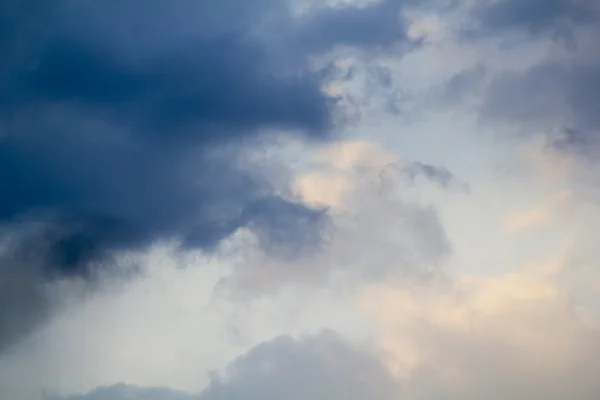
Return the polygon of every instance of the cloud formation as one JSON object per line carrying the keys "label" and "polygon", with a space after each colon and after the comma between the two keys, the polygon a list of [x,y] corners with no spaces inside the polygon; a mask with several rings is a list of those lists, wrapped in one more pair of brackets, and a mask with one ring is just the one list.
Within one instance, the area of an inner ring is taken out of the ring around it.
{"label": "cloud formation", "polygon": [[[88,276],[93,265],[107,264],[120,252],[141,250],[159,240],[178,240],[186,247],[210,250],[241,227],[249,227],[262,237],[261,244],[285,257],[294,254],[305,244],[319,242],[326,210],[310,208],[271,182],[264,164],[249,155],[271,140],[275,132],[293,132],[304,138],[327,141],[332,135],[334,99],[323,93],[324,73],[312,67],[312,59],[344,46],[367,50],[407,41],[400,12],[403,2],[390,0],[365,7],[318,7],[295,17],[291,2],[265,0],[249,3],[232,0],[208,3],[188,0],[85,3],[67,0],[52,3],[14,0],[3,5],[3,57],[0,87],[0,222],[7,233],[33,222],[35,227],[27,242],[18,244],[28,256],[3,266],[1,279],[29,280],[28,273],[43,279]],[[38,266],[24,273],[18,265],[29,261],[37,257]],[[2,313],[0,326],[10,317]]]}
{"label": "cloud formation", "polygon": [[598,367],[598,326],[585,320],[580,311],[573,305],[566,292],[555,281],[564,265],[559,258],[545,265],[512,274],[490,277],[469,276],[420,290],[393,290],[373,286],[364,299],[365,306],[383,326],[382,346],[393,354],[389,361],[389,366],[404,384],[406,393],[418,394],[425,399],[528,399],[536,397],[555,399],[570,397],[581,399],[594,399],[600,389],[593,373]]}
{"label": "cloud formation", "polygon": [[[548,56],[522,71],[504,71],[494,78],[484,99],[482,113],[485,119],[516,127],[519,132],[537,135],[542,132],[548,135],[556,147],[564,151],[576,152],[589,155],[589,147],[597,148],[597,132],[600,127],[597,105],[600,92],[598,85],[600,73],[600,61],[595,50],[598,46],[599,4],[594,1],[515,2],[511,1],[501,1],[489,6],[482,6],[481,13],[490,16],[480,18],[493,37],[501,38],[508,34],[523,31],[531,35],[522,40],[548,40],[553,43]],[[564,45],[549,33],[558,28],[571,31],[572,44]]]}
{"label": "cloud formation", "polygon": [[106,1],[102,2],[15,0],[0,5],[0,50],[7,55],[0,65],[0,396],[18,400],[203,400],[333,398],[396,400],[597,399],[600,390],[595,374],[600,364],[598,213],[598,48],[600,4],[595,0],[414,1],[410,0],[278,1]]}
{"label": "cloud formation", "polygon": [[380,283],[367,287],[358,298],[359,307],[378,325],[376,346],[350,341],[331,331],[296,338],[281,336],[259,344],[234,360],[220,373],[214,373],[205,389],[199,393],[185,393],[170,389],[152,389],[123,384],[95,389],[86,394],[60,398],[60,400],[152,399],[180,400],[261,398],[274,399],[300,399],[305,398],[328,399],[342,395],[351,399],[404,399],[418,396],[426,400],[449,399],[479,399],[483,397],[501,400],[509,398],[524,400],[540,396],[551,399],[570,397],[585,400],[594,399],[600,389],[595,376],[600,354],[598,325],[587,320],[557,281],[568,265],[567,259],[560,256],[549,262],[514,273],[494,276],[467,276],[415,287],[391,287]]}
{"label": "cloud formation", "polygon": [[[437,267],[451,252],[451,245],[435,208],[424,201],[417,201],[410,197],[406,191],[420,186],[416,178],[421,176],[446,190],[455,177],[446,169],[426,164],[410,162],[403,165],[394,155],[367,141],[349,141],[336,143],[326,148],[317,159],[316,166],[297,176],[295,182],[296,193],[305,203],[317,207],[328,207],[330,218],[326,246],[312,257],[296,263],[274,263],[261,254],[257,261],[243,264],[238,275],[233,277],[245,288],[260,292],[282,282],[302,282],[312,284],[326,284],[339,277],[362,284],[366,281],[394,281],[406,277],[421,277]],[[256,274],[257,269],[264,273]]]}
{"label": "cloud formation", "polygon": [[304,399],[308,397],[320,400],[325,400],[341,396],[353,400],[372,398],[378,400],[390,400],[395,398],[399,388],[396,382],[378,358],[375,351],[350,344],[338,335],[330,331],[326,331],[315,336],[297,339],[286,336],[277,338],[259,345],[237,359],[229,366],[225,377],[215,376],[208,387],[201,394],[194,396],[161,389],[145,389],[121,385],[96,390],[86,395],[70,397],[64,400],[109,400],[135,399],[144,400],[163,399],[167,400],[216,399],[231,400],[251,398],[274,399]]}

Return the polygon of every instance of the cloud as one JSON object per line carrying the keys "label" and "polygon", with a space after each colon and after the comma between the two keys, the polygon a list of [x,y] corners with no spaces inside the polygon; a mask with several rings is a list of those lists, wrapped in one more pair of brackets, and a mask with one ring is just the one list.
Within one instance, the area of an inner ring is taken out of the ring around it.
{"label": "cloud", "polygon": [[484,64],[478,64],[475,66],[464,69],[455,74],[446,82],[442,91],[441,101],[443,103],[455,105],[465,102],[479,87],[486,76],[488,69]]}
{"label": "cloud", "polygon": [[[350,141],[322,147],[313,167],[302,169],[296,176],[296,197],[315,207],[328,206],[330,218],[322,245],[295,257],[279,257],[281,243],[276,241],[257,246],[264,237],[251,229],[240,229],[221,243],[218,251],[210,253],[189,249],[179,250],[176,242],[169,248],[154,247],[150,254],[121,254],[116,261],[138,266],[133,279],[121,279],[111,268],[101,267],[92,287],[70,301],[60,301],[50,320],[0,358],[0,384],[6,393],[16,399],[33,397],[41,391],[63,395],[88,391],[92,388],[122,382],[144,387],[159,384],[196,393],[206,385],[205,371],[222,368],[227,361],[266,338],[283,334],[302,335],[326,328],[334,329],[353,339],[371,336],[372,327],[352,306],[351,298],[364,284],[377,282],[392,284],[428,279],[451,254],[450,241],[434,208],[417,195],[424,185],[404,170],[397,157],[370,141]],[[435,182],[428,188],[439,194],[447,193],[447,188]],[[282,241],[298,231],[282,228]],[[335,200],[331,203],[316,205],[321,198]],[[432,167],[433,172],[438,171],[452,173],[440,167]],[[408,162],[405,166],[420,165]]]}
{"label": "cloud", "polygon": [[367,281],[401,280],[408,277],[421,279],[438,266],[452,253],[451,243],[433,205],[404,193],[408,188],[418,191],[417,176],[423,176],[445,191],[456,179],[453,174],[444,168],[421,163],[400,163],[397,157],[369,141],[340,141],[325,148],[316,158],[314,167],[301,171],[295,178],[295,194],[306,203],[315,207],[327,207],[330,219],[328,225],[324,229],[326,240],[323,246],[306,257],[290,262],[282,262],[259,252],[249,251],[237,266],[235,274],[222,282],[227,286],[232,285],[239,290],[257,294],[270,293],[281,285],[302,283],[306,285],[326,286],[339,279],[359,285]]}
{"label": "cloud", "polygon": [[[0,198],[0,344],[0,384],[2,396],[17,400],[38,400],[299,398],[465,400],[596,399],[600,390],[596,377],[600,359],[597,256],[597,188],[582,180],[598,181],[594,75],[598,64],[596,19],[570,11],[583,3],[521,1],[457,2],[447,10],[434,1],[424,13],[417,3],[391,0],[300,4],[276,0],[205,2],[119,2],[87,2],[63,0],[56,6],[4,13],[15,23],[0,26],[24,40],[0,43],[14,61],[1,67],[0,190],[13,196]],[[372,110],[402,91],[402,113],[379,113]],[[566,242],[564,252],[543,264],[537,261]],[[463,26],[476,27],[477,38],[461,36]],[[363,115],[352,121],[346,113],[356,109]]]}
{"label": "cloud", "polygon": [[569,191],[564,191],[555,194],[545,203],[536,207],[522,211],[510,212],[505,218],[503,225],[503,231],[507,234],[512,235],[522,233],[526,231],[541,227],[564,214],[565,209],[570,208],[573,194]]}
{"label": "cloud", "polygon": [[[365,7],[318,7],[296,17],[289,2],[262,0],[248,4],[234,0],[212,3],[183,0],[170,3],[138,1],[94,3],[62,0],[49,7],[45,2],[16,0],[3,3],[1,48],[5,55],[0,70],[0,224],[10,231],[32,221],[37,223],[35,241],[21,244],[41,262],[30,273],[43,279],[60,279],[92,275],[93,265],[110,265],[117,253],[141,250],[158,241],[180,241],[183,246],[213,251],[224,238],[247,226],[257,233],[264,248],[287,258],[299,252],[303,245],[318,242],[327,213],[285,195],[286,186],[278,187],[270,179],[269,166],[257,156],[262,145],[268,145],[277,132],[286,131],[304,139],[320,141],[332,139],[334,100],[324,93],[325,75],[313,67],[312,59],[344,46],[367,50],[408,41],[401,16],[402,2],[388,0]],[[1,270],[0,281],[5,282],[23,260],[18,259]],[[11,312],[5,309],[0,317],[2,327]]]}
{"label": "cloud", "polygon": [[46,271],[41,271],[39,266],[44,264],[44,260],[40,259],[39,247],[44,245],[32,227],[21,227],[17,230],[4,230],[0,236],[0,354],[16,343],[24,331],[28,332],[30,328],[41,321],[45,321],[58,306],[59,294],[64,287],[63,282],[54,280],[53,276]]}
{"label": "cloud", "polygon": [[405,173],[413,180],[420,176],[422,176],[444,188],[448,188],[457,178],[447,168],[419,162],[414,162],[405,167]]}
{"label": "cloud", "polygon": [[590,14],[593,10],[593,0],[500,0],[483,2],[473,8],[471,17],[478,26],[477,34],[492,35],[503,33],[517,32],[533,36],[551,35],[553,37],[565,37],[570,34],[576,25],[590,20]]}
{"label": "cloud", "polygon": [[321,7],[319,12],[313,15],[309,14],[301,20],[298,30],[297,37],[300,43],[311,52],[321,52],[328,49],[331,45],[354,46],[365,47],[370,49],[390,47],[394,45],[409,43],[406,25],[401,12],[405,1],[393,0],[382,0],[384,1],[373,2],[365,7]]}
{"label": "cloud", "polygon": [[[330,331],[293,337],[286,335],[258,344],[234,360],[222,371],[213,373],[207,386],[201,391],[184,393],[168,389],[152,389],[122,384],[93,390],[86,394],[60,398],[69,400],[138,399],[229,399],[248,398],[299,399],[309,397],[320,399],[343,397],[351,399],[399,399],[419,397],[425,400],[452,399],[476,400],[481,398],[526,400],[532,397],[594,399],[600,389],[595,375],[600,354],[598,339],[600,331],[596,322],[584,318],[582,306],[596,316],[598,311],[595,302],[585,305],[577,304],[559,278],[569,272],[569,251],[545,262],[517,272],[488,275],[463,275],[439,280],[427,285],[396,286],[383,283],[370,285],[358,294],[357,305],[378,327],[376,345],[353,341]],[[579,291],[595,282],[580,282],[572,289]]]}
{"label": "cloud", "polygon": [[513,72],[506,72],[497,77],[492,83],[485,98],[482,111],[484,118],[510,125],[519,124],[531,133],[548,132],[555,141],[555,145],[567,150],[583,151],[587,145],[598,146],[593,135],[600,125],[595,109],[596,99],[600,92],[596,86],[597,77],[600,72],[598,65],[564,64],[552,60],[532,67],[523,73]]}
{"label": "cloud", "polygon": [[417,395],[424,399],[498,399],[563,398],[594,399],[600,389],[594,376],[600,349],[597,344],[599,333],[598,326],[585,320],[573,303],[568,293],[556,280],[563,261],[555,260],[540,268],[493,276],[464,276],[429,287],[398,289],[375,286],[367,292],[363,301],[364,307],[382,326],[381,346],[391,354],[387,364],[402,382],[406,396]]}
{"label": "cloud", "polygon": [[566,180],[573,172],[575,168],[575,158],[571,155],[561,151],[546,140],[536,140],[524,146],[520,152],[525,161],[527,168],[533,169],[536,177],[541,179],[547,184],[552,184]]}
{"label": "cloud", "polygon": [[[600,61],[595,50],[598,46],[598,4],[594,1],[557,1],[548,2],[531,1],[527,2],[503,1],[482,7],[481,13],[490,16],[482,19],[492,37],[501,39],[512,33],[526,31],[532,34],[539,45],[549,47],[546,55],[523,70],[505,70],[498,73],[491,82],[484,97],[481,112],[484,120],[518,131],[522,135],[532,135],[545,134],[557,149],[589,157],[598,148],[597,135],[600,124],[596,105],[600,95],[598,80],[600,73]],[[569,30],[572,44],[564,47],[552,34],[558,27]]]}
{"label": "cloud", "polygon": [[303,399],[308,397],[318,399],[328,399],[339,396],[351,399],[391,399],[395,397],[399,388],[387,371],[374,352],[354,346],[332,332],[325,332],[319,335],[298,341],[288,337],[282,337],[258,346],[234,362],[228,369],[227,377],[224,381],[216,380],[203,392],[202,398],[237,399],[252,397],[271,399],[287,398],[292,399]]}
{"label": "cloud", "polygon": [[[221,370],[234,358],[261,342],[283,334],[298,336],[315,333],[327,328],[332,329],[355,341],[370,336],[372,328],[345,299],[347,295],[329,290],[326,284],[307,287],[298,279],[281,279],[281,275],[295,272],[301,277],[312,264],[281,265],[263,276],[262,264],[250,265],[255,259],[246,255],[245,234],[240,232],[225,241],[226,249],[210,255],[195,251],[180,251],[175,245],[154,247],[150,253],[126,257],[141,267],[134,279],[124,279],[114,272],[104,272],[91,286],[70,284],[53,289],[43,304],[51,315],[47,322],[6,350],[0,357],[0,384],[2,395],[17,400],[38,399],[41,393],[64,395],[87,392],[96,387],[122,382],[143,387],[166,386],[195,393],[204,389],[209,382],[208,372]],[[247,296],[242,300],[223,295],[218,286],[221,280],[239,273],[235,268],[241,262],[258,277],[272,280],[272,285],[261,284],[260,296]]]}
{"label": "cloud", "polygon": [[[125,400],[123,399],[132,400],[192,400],[198,398],[187,393],[165,388],[144,388],[131,385],[119,384],[114,386],[99,388],[87,394],[67,397],[65,400]],[[60,400],[57,397],[50,400]]]}
{"label": "cloud", "polygon": [[46,288],[39,282],[39,278],[35,274],[17,272],[15,273],[6,273],[0,281],[0,314],[2,317],[0,320],[0,351],[4,351],[6,347],[13,343],[23,332],[28,330],[33,325],[48,315],[51,308],[46,293]]}
{"label": "cloud", "polygon": [[400,388],[381,362],[375,351],[352,344],[330,330],[317,335],[298,339],[294,339],[288,336],[279,337],[259,345],[231,363],[225,376],[215,376],[209,386],[200,394],[193,397],[158,389],[144,389],[123,385],[96,390],[86,395],[66,398],[63,400],[109,400],[134,399],[147,400],[162,398],[166,400],[185,399],[225,399],[230,400],[251,398],[274,399],[304,399],[308,397],[318,400],[335,398],[339,396],[352,400],[370,398],[378,400],[395,399]]}

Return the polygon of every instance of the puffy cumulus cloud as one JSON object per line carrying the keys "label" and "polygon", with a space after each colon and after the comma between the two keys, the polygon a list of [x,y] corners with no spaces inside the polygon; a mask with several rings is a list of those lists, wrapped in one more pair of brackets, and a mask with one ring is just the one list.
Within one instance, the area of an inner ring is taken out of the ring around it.
{"label": "puffy cumulus cloud", "polygon": [[225,399],[230,400],[251,398],[274,399],[304,399],[309,397],[319,400],[341,397],[359,400],[370,398],[380,400],[396,399],[400,388],[373,350],[352,344],[330,330],[316,335],[299,339],[283,336],[257,346],[231,363],[224,376],[215,376],[209,386],[200,394],[194,396],[161,389],[145,389],[123,385],[95,390],[86,395],[68,397],[63,400],[114,400],[137,399],[141,400],[162,399],[168,400],[185,399]]}
{"label": "puffy cumulus cloud", "polygon": [[328,399],[338,397],[353,399],[373,398],[382,400],[395,398],[399,389],[397,384],[377,356],[376,352],[351,345],[337,335],[331,332],[325,332],[316,336],[300,340],[282,337],[258,346],[234,362],[228,369],[227,379],[213,381],[202,395],[206,398],[233,399],[251,397],[274,399],[286,398],[295,399],[313,398],[318,399]]}
{"label": "puffy cumulus cloud", "polygon": [[466,185],[447,168],[417,161],[403,161],[394,153],[385,149],[376,142],[364,140],[339,142],[328,146],[313,168],[296,176],[295,188],[298,194],[310,205],[330,207],[332,212],[340,212],[349,210],[358,206],[356,202],[358,197],[374,195],[375,191],[379,195],[392,195],[409,197],[407,192],[402,190],[408,187],[414,187],[421,183],[431,183],[435,186],[445,189],[465,189]]}
{"label": "puffy cumulus cloud", "polygon": [[[322,90],[328,75],[314,65],[313,60],[341,47],[363,51],[392,49],[396,43],[410,43],[402,15],[404,1],[386,0],[359,7],[352,5],[311,8],[297,16],[291,2],[274,0],[201,2],[191,0],[104,2],[13,0],[2,3],[0,51],[4,54],[0,70],[0,225],[9,234],[31,224],[35,225],[4,261],[0,271],[2,286],[11,285],[13,295],[2,304],[23,304],[22,296],[32,299],[17,314],[32,313],[17,324],[12,322],[17,312],[3,306],[0,326],[25,326],[38,318],[37,304],[45,302],[43,292],[14,282],[43,283],[57,279],[93,275],[93,266],[113,264],[115,253],[141,250],[159,240],[180,240],[185,247],[210,250],[241,227],[247,227],[259,234],[262,244],[279,242],[266,250],[282,250],[287,257],[304,244],[318,242],[327,214],[285,194],[285,185],[275,185],[265,164],[248,153],[256,145],[269,145],[273,132],[284,130],[308,139],[325,140],[331,137],[335,101]],[[16,329],[0,343],[2,349],[20,330]],[[32,268],[19,267],[32,262]]]}
{"label": "puffy cumulus cloud", "polygon": [[[398,289],[375,286],[367,291],[362,301],[363,307],[381,324],[381,347],[388,351],[387,364],[402,383],[407,398],[414,396],[425,399],[526,399],[537,398],[560,399],[568,398],[593,399],[600,393],[600,386],[595,378],[600,350],[598,345],[599,327],[582,316],[569,294],[557,280],[560,271],[564,271],[563,260],[558,260],[542,267],[511,274],[490,276],[461,276],[429,287]],[[591,312],[597,314],[597,308]]]}
{"label": "puffy cumulus cloud", "polygon": [[407,277],[413,278],[426,276],[452,252],[450,242],[433,205],[417,194],[424,183],[442,190],[462,189],[462,183],[449,171],[442,167],[416,162],[403,163],[392,153],[385,151],[375,143],[367,141],[349,141],[332,144],[317,156],[313,166],[299,173],[295,180],[295,192],[304,202],[315,207],[328,207],[330,220],[325,232],[326,244],[309,256],[285,262],[265,256],[264,252],[249,251],[237,265],[235,274],[222,283],[250,293],[266,294],[286,283],[300,283],[319,286],[342,281],[359,285],[367,281],[395,280]]}

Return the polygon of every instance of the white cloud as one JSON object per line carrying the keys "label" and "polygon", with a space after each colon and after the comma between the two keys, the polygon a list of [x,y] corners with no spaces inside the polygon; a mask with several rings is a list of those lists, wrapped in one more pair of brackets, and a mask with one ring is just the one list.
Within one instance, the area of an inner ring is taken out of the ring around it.
{"label": "white cloud", "polygon": [[572,207],[573,192],[566,190],[554,194],[545,203],[531,209],[516,211],[508,213],[504,220],[503,229],[506,234],[511,235],[517,234],[522,232],[541,227],[565,215],[565,210]]}
{"label": "white cloud", "polygon": [[529,399],[536,398],[559,399],[569,398],[595,399],[600,388],[594,373],[600,365],[599,327],[584,320],[568,295],[556,281],[561,259],[541,267],[518,273],[496,276],[462,276],[440,284],[436,287],[397,289],[375,286],[366,292],[362,301],[366,311],[378,321],[381,327],[381,347],[389,352],[388,364],[405,385],[408,393],[423,399]]}

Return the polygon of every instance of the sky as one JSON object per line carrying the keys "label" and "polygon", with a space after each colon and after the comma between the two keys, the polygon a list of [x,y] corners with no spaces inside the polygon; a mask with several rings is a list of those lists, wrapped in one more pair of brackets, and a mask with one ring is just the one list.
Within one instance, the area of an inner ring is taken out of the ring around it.
{"label": "sky", "polygon": [[597,372],[600,367],[600,252],[596,248],[600,222],[600,5],[597,0],[103,0],[5,0],[0,3],[0,253],[0,398],[19,400],[457,400],[597,399],[600,395]]}

